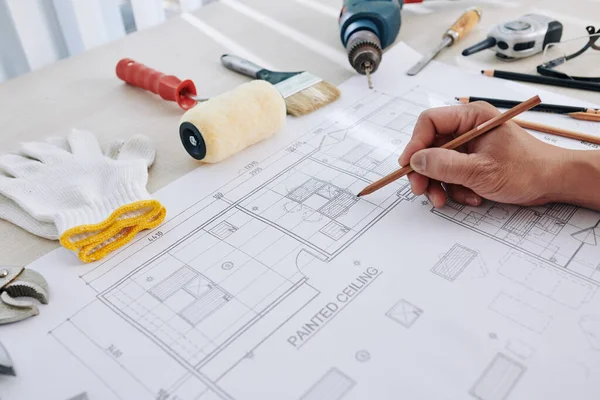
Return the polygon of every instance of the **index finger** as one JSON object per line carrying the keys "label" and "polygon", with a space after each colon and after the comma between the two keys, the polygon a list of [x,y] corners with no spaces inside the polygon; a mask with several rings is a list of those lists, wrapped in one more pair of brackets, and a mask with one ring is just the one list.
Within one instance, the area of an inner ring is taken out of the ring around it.
{"label": "index finger", "polygon": [[443,136],[450,135],[459,136],[499,114],[499,112],[496,108],[485,102],[473,102],[465,105],[449,106],[430,109],[423,112],[419,117],[415,125],[411,139],[405,148],[399,159],[399,164],[403,166],[408,165],[413,154],[419,151],[432,146],[435,142],[437,136]]}

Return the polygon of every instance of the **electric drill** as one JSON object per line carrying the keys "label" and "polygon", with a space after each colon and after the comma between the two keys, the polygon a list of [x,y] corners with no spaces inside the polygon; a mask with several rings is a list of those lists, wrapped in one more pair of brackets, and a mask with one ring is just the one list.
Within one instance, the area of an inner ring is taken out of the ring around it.
{"label": "electric drill", "polygon": [[377,70],[382,59],[382,51],[394,42],[399,32],[401,23],[401,11],[404,1],[400,0],[344,0],[344,4],[340,14],[339,21],[341,40],[347,51],[350,64],[359,74],[366,75],[369,81],[369,87],[373,87],[369,76]]}

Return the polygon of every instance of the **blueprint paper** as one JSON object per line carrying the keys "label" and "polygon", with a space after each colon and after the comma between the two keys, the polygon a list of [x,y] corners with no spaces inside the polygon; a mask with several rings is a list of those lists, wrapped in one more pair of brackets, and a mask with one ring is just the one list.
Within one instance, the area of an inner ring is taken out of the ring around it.
{"label": "blueprint paper", "polygon": [[[68,251],[56,250],[29,267],[43,272],[51,287],[51,301],[36,318],[0,328],[1,339],[14,359],[18,378],[0,377],[0,398],[7,400],[41,398],[46,399],[277,400],[429,399],[502,400],[599,399],[600,391],[600,214],[577,207],[557,204],[530,208],[491,203],[473,209],[451,202],[436,211],[424,197],[414,197],[404,179],[360,200],[354,195],[371,182],[398,168],[397,158],[410,137],[417,117],[426,108],[452,104],[455,96],[489,96],[525,99],[539,93],[544,102],[581,104],[550,93],[465,72],[434,62],[414,79],[403,74],[420,56],[402,43],[386,53],[382,67],[374,77],[374,91],[367,89],[364,77],[358,76],[343,84],[341,101],[303,119],[291,119],[284,133],[218,165],[202,166],[156,194],[169,211],[168,222],[101,262],[81,267]],[[528,113],[522,117],[598,134],[594,124],[543,114]],[[590,149],[588,144],[535,133],[540,138],[565,147]]]}

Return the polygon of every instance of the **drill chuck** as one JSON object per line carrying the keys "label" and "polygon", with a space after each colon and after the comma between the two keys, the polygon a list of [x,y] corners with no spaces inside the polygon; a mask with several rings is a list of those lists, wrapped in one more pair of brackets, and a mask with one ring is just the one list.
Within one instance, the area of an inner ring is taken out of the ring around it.
{"label": "drill chuck", "polygon": [[379,66],[382,58],[382,50],[380,41],[377,35],[370,31],[366,30],[361,30],[354,33],[349,37],[346,48],[348,53],[348,58],[351,65],[358,73],[363,75],[375,72]]}

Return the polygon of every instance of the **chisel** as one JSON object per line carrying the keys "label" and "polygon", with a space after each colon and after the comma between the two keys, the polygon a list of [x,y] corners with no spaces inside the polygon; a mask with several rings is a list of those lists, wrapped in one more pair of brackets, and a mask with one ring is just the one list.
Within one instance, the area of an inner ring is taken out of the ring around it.
{"label": "chisel", "polygon": [[408,75],[413,76],[420,72],[424,67],[444,49],[451,46],[471,31],[479,22],[481,18],[481,10],[475,7],[468,9],[444,34],[441,42],[437,47],[427,54],[407,72]]}

